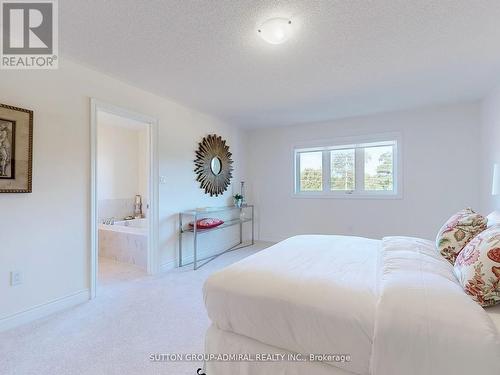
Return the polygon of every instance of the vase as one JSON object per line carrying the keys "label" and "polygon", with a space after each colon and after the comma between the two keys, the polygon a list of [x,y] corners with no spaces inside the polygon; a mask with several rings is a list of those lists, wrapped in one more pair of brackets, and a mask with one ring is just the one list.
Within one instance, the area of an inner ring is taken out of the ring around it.
{"label": "vase", "polygon": [[241,208],[242,204],[242,199],[235,199],[235,206],[239,208]]}

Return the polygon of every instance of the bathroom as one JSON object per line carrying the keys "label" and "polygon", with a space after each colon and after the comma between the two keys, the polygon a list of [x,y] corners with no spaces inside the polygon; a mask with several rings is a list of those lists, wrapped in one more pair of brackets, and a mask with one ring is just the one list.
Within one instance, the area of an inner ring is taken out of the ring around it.
{"label": "bathroom", "polygon": [[97,118],[97,189],[99,277],[99,282],[104,282],[124,272],[146,272],[148,261],[148,246],[149,226],[148,213],[149,149],[149,129],[148,124],[105,112],[99,112]]}

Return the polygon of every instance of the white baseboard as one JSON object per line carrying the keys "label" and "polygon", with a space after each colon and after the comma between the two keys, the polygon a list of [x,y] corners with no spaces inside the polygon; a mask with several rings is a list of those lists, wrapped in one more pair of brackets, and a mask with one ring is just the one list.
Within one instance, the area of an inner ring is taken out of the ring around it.
{"label": "white baseboard", "polygon": [[0,319],[0,333],[20,325],[25,324],[57,312],[74,306],[84,302],[88,301],[90,297],[90,291],[87,289],[62,297],[58,298],[48,302],[41,304],[20,312],[18,312]]}
{"label": "white baseboard", "polygon": [[[179,264],[178,257],[174,259],[160,265],[159,270],[159,272],[165,272],[169,271],[178,267],[178,262]],[[198,255],[198,259],[201,259],[213,255],[217,254],[218,251],[205,251],[207,250],[199,252]],[[192,262],[194,261],[194,257],[195,256],[191,255],[183,258],[183,264],[190,264],[190,262],[192,267]],[[274,244],[277,242],[265,241],[255,241],[255,244],[263,242],[264,243],[269,242],[270,244]]]}
{"label": "white baseboard", "polygon": [[175,269],[177,266],[178,268],[178,260],[175,259],[160,265],[159,268],[159,272],[166,272]]}
{"label": "white baseboard", "polygon": [[[160,272],[165,272],[173,269],[178,268],[179,259],[175,259],[161,265],[160,266]],[[198,254],[198,259],[201,259],[215,254],[218,252],[210,251],[204,251],[199,253]],[[194,260],[194,256],[188,256],[183,258],[183,264],[190,264],[191,262],[191,266]]]}
{"label": "white baseboard", "polygon": [[[167,262],[160,265],[160,272],[164,272],[169,271],[178,267],[179,262],[178,258],[176,258],[172,260]],[[197,254],[199,259],[210,256],[210,255],[214,255],[218,251],[203,251]],[[193,262],[194,260],[194,256],[192,255],[190,256],[184,257],[183,262],[183,264],[188,264]]]}

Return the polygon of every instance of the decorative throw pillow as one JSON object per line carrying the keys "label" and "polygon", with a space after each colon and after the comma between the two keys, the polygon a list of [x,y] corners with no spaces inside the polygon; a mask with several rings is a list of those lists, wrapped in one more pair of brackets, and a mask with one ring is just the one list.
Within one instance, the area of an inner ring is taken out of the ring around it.
{"label": "decorative throw pillow", "polygon": [[[225,222],[221,220],[216,218],[205,218],[197,220],[197,228],[200,229],[208,229],[216,227],[224,223]],[[189,223],[190,227],[194,227],[194,226],[193,222]]]}
{"label": "decorative throw pillow", "polygon": [[458,256],[455,263],[454,268],[455,273],[466,293],[470,295],[474,300],[484,307],[491,306],[500,303],[500,224],[487,229],[476,236],[463,250]]}
{"label": "decorative throw pillow", "polygon": [[460,211],[451,217],[440,230],[436,238],[436,245],[438,250],[444,258],[448,260],[453,265],[457,256],[469,241],[473,239],[477,234],[485,230],[487,226],[487,219],[481,215],[476,213],[471,208],[467,208]]}

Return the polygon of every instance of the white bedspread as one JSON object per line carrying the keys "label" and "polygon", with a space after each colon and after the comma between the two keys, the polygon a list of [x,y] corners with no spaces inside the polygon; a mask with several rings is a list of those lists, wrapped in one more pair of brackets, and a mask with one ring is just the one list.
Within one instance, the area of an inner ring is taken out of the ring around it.
{"label": "white bedspread", "polygon": [[495,305],[497,306],[490,307],[485,310],[493,322],[499,332],[500,332],[500,305]]}
{"label": "white bedspread", "polygon": [[265,344],[292,352],[307,354],[351,354],[351,362],[329,364],[358,374],[391,375],[500,374],[500,346],[499,333],[485,311],[466,295],[453,274],[452,266],[437,254],[431,242],[408,237],[390,237],[380,241],[354,237],[334,236],[297,236],[282,242],[212,275],[205,284],[205,302],[210,319],[217,328],[248,337]]}
{"label": "white bedspread", "polygon": [[384,239],[381,286],[381,293],[377,308],[371,373],[378,375],[401,375],[404,368],[404,375],[422,374],[431,375],[453,374],[458,375],[500,374],[500,346],[499,333],[492,321],[483,308],[466,295],[454,275],[452,266],[435,251],[433,244],[427,241],[403,237],[389,237]]}
{"label": "white bedspread", "polygon": [[[251,361],[240,362],[234,361],[208,361],[206,364],[206,374],[227,375],[337,375],[353,375],[353,373],[321,362],[298,361],[286,360],[279,360],[275,361],[267,361],[263,362]],[[239,354],[243,353],[252,355],[263,354],[282,354],[284,357],[295,354],[284,350],[259,342],[247,337],[230,332],[221,330],[213,326],[208,329],[206,336],[206,353],[218,353]]]}
{"label": "white bedspread", "polygon": [[368,372],[374,326],[374,311],[377,295],[377,263],[381,248],[381,241],[355,237],[308,235],[290,238],[259,253],[245,259],[211,276],[205,284],[205,301],[209,317],[218,328],[255,339],[266,344],[298,353],[335,354],[351,354],[352,362],[334,363],[337,367],[344,368],[356,373],[364,374]]}

